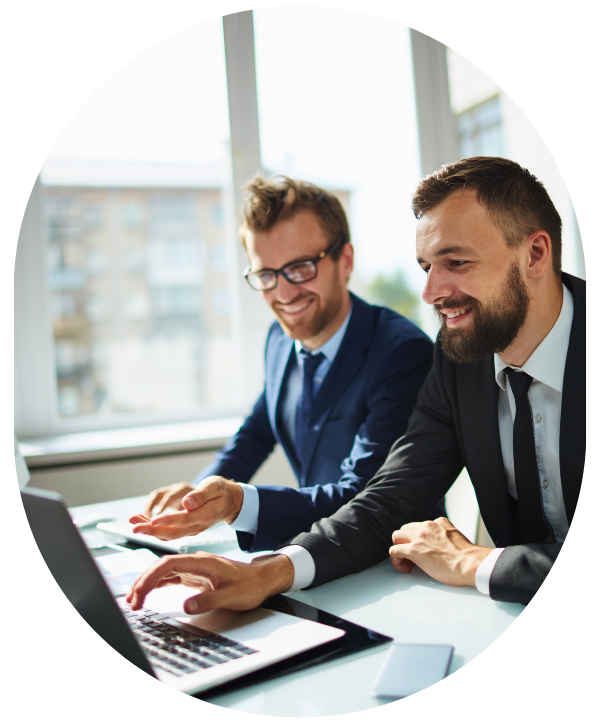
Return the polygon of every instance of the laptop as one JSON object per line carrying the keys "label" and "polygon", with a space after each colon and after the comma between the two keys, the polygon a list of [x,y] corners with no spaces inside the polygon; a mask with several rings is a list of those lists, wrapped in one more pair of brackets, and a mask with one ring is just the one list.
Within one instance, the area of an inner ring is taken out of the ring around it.
{"label": "laptop", "polygon": [[[79,613],[97,633],[117,651],[142,670],[180,691],[192,694],[201,692],[326,644],[345,635],[345,631],[320,623],[262,607],[246,612],[219,610],[189,617],[181,609],[168,611],[145,608],[140,611],[131,611],[124,596],[114,598],[68,511],[65,501],[57,493],[41,490],[29,489],[21,491],[24,507],[35,539],[45,561],[59,586]],[[193,593],[190,589],[181,588],[181,601]]]}

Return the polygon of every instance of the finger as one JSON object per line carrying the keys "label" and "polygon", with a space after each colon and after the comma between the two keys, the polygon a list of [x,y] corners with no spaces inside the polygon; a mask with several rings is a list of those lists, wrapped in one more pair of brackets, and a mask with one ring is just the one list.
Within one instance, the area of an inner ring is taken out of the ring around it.
{"label": "finger", "polygon": [[392,560],[392,563],[395,569],[404,574],[407,574],[411,572],[415,565],[412,561],[405,559],[397,561]]}
{"label": "finger", "polygon": [[411,571],[415,564],[409,559],[410,549],[407,545],[396,545],[389,548],[389,553],[391,561],[394,567],[401,572],[407,573]]}
{"label": "finger", "polygon": [[176,555],[174,556],[166,556],[157,561],[139,576],[133,584],[127,598],[134,610],[141,607],[146,596],[161,580],[168,580],[178,576],[180,572],[190,570],[189,555]]}
{"label": "finger", "polygon": [[184,510],[180,512],[174,512],[164,513],[152,519],[151,522],[152,526],[157,527],[165,526],[166,527],[187,527],[198,522],[198,515]]}
{"label": "finger", "polygon": [[454,528],[454,525],[445,517],[438,517],[440,518],[436,518],[435,522],[439,524],[446,529],[450,529]]}
{"label": "finger", "polygon": [[150,524],[141,524],[133,526],[132,531],[135,534],[142,534],[149,535],[162,540],[172,540],[195,535],[204,530],[200,526],[194,525],[185,528],[179,527],[169,527],[163,526],[155,527]]}
{"label": "finger", "polygon": [[203,485],[202,482],[200,487],[184,496],[182,500],[182,506],[189,511],[195,510],[203,506],[208,502],[221,494],[221,492],[213,482],[209,482]]}
{"label": "finger", "polygon": [[165,488],[160,488],[151,492],[146,502],[144,509],[144,513],[149,519],[152,515],[152,511],[155,506],[159,503],[165,493]]}
{"label": "finger", "polygon": [[176,491],[172,491],[168,494],[165,494],[159,503],[155,506],[154,511],[154,517],[164,512],[169,507],[180,508],[181,492],[182,491],[178,490]]}
{"label": "finger", "polygon": [[392,541],[396,544],[410,542],[418,536],[421,530],[421,523],[410,523],[402,527],[392,533]]}
{"label": "finger", "polygon": [[215,591],[207,590],[199,594],[191,597],[186,600],[183,607],[185,612],[188,614],[199,614],[223,607],[220,601],[220,596],[215,594]]}
{"label": "finger", "polygon": [[146,523],[150,523],[150,518],[140,513],[138,513],[129,518],[129,522],[132,524]]}
{"label": "finger", "polygon": [[252,595],[244,595],[244,591],[237,585],[229,585],[225,584],[222,588],[213,589],[208,586],[200,593],[186,600],[184,604],[184,611],[189,614],[199,614],[213,610],[221,609],[234,610],[248,610],[253,609],[262,602],[262,598],[257,598]]}

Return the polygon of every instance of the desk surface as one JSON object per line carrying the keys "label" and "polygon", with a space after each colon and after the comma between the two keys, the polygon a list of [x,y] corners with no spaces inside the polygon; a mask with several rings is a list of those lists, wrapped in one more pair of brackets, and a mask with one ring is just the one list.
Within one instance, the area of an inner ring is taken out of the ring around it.
{"label": "desk surface", "polygon": [[[396,642],[421,643],[447,643],[456,647],[450,671],[455,671],[473,659],[500,635],[524,609],[522,605],[495,602],[471,588],[454,588],[438,583],[416,568],[408,576],[399,573],[386,561],[357,575],[352,575],[312,590],[290,594],[294,598],[394,638]],[[265,715],[290,716],[319,716],[355,712],[385,704],[384,700],[370,697],[370,688],[388,650],[388,645],[271,681],[246,687],[228,694],[211,697],[210,702],[235,710]],[[141,510],[143,497],[72,508],[73,514],[92,511],[125,519],[132,513]],[[94,530],[85,534],[89,543],[103,534]]]}

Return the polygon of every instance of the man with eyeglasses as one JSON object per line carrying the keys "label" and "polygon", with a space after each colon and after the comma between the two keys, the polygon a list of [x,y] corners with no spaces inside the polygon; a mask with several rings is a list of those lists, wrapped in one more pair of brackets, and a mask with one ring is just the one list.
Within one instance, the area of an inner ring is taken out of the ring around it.
{"label": "man with eyeglasses", "polygon": [[[244,275],[251,288],[261,293],[277,318],[270,330],[266,345],[266,387],[238,432],[191,484],[182,483],[151,492],[144,513],[131,517],[135,532],[147,533],[164,540],[195,534],[222,520],[235,527],[241,549],[251,551],[275,549],[281,541],[307,530],[316,521],[331,514],[356,495],[383,463],[393,442],[404,433],[419,390],[432,363],[432,342],[411,322],[389,309],[370,305],[349,292],[347,285],[353,266],[353,252],[345,213],[337,197],[311,184],[286,178],[267,180],[257,176],[246,188],[245,221],[239,233],[250,263]],[[283,447],[300,489],[281,486],[254,486],[247,484],[278,442]],[[164,510],[174,506],[183,508],[173,513]],[[441,504],[434,514],[444,513]]]}

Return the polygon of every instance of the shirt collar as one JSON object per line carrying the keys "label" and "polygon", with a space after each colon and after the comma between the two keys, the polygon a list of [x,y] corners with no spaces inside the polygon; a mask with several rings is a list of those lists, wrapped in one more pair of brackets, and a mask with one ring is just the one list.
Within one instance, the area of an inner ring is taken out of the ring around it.
{"label": "shirt collar", "polygon": [[[554,326],[525,363],[521,369],[534,379],[562,393],[564,373],[574,310],[572,294],[563,284],[563,301],[561,311]],[[494,354],[495,375],[496,381],[502,390],[506,390],[505,374],[502,373],[508,365],[498,355]]]}
{"label": "shirt collar", "polygon": [[[342,324],[332,337],[323,344],[320,348],[313,350],[305,349],[312,354],[322,353],[330,363],[333,363],[343,339],[352,313],[352,304],[350,310],[350,311]],[[304,348],[300,340],[295,340],[295,349],[297,354]]]}

